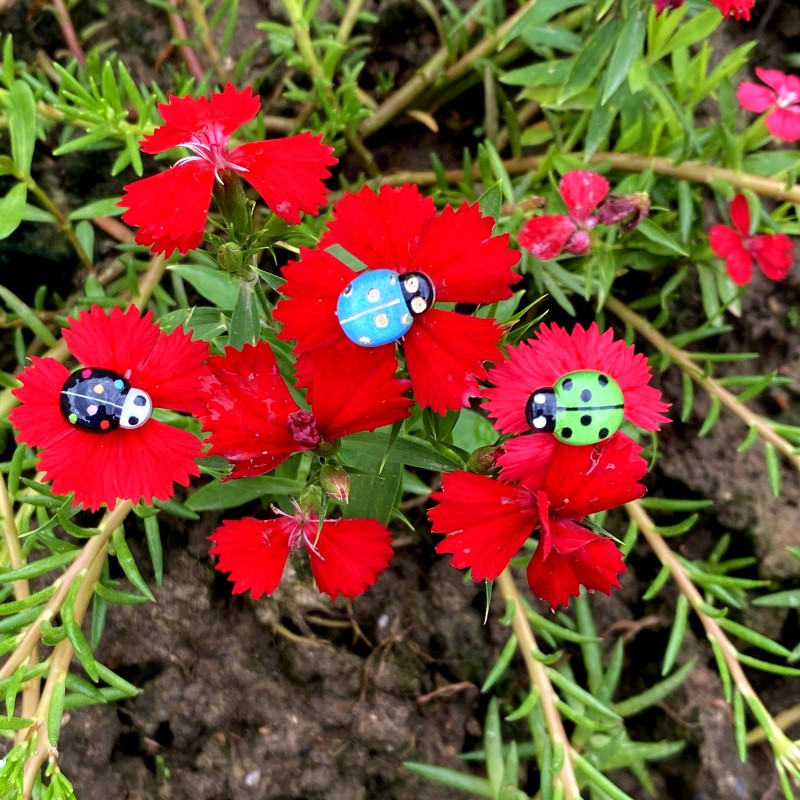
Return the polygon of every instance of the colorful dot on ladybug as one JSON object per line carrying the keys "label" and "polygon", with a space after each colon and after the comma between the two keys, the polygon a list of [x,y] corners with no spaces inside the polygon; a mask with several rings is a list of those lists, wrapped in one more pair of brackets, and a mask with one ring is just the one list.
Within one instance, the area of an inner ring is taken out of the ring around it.
{"label": "colorful dot on ladybug", "polygon": [[151,399],[146,392],[133,388],[127,379],[114,371],[101,368],[82,368],[69,376],[60,390],[60,409],[66,420],[76,427],[89,432],[104,433],[119,429],[134,429],[141,427],[152,415],[153,408]]}
{"label": "colorful dot on ladybug", "polygon": [[341,292],[338,299],[336,313],[342,330],[350,341],[364,347],[377,347],[397,341],[409,331],[415,318],[430,309],[434,301],[434,287],[423,273],[411,272],[402,275],[390,269],[366,270],[356,276]]}
{"label": "colorful dot on ladybug", "polygon": [[533,431],[552,433],[556,439],[566,444],[589,445],[605,440],[618,430],[622,423],[624,415],[624,398],[618,383],[600,371],[578,370],[564,375],[556,381],[554,386],[537,389],[529,396],[525,411],[527,421]]}

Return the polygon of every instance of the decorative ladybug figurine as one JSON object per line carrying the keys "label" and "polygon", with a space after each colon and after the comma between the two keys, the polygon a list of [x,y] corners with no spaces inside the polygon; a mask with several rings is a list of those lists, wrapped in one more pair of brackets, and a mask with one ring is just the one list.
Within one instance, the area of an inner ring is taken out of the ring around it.
{"label": "decorative ladybug figurine", "polygon": [[340,293],[337,304],[337,317],[344,333],[353,343],[366,347],[377,347],[399,340],[412,326],[414,318],[428,310],[434,303],[434,289],[429,279],[421,272],[409,272],[401,275],[391,269],[378,269],[361,272]]}
{"label": "decorative ladybug figurine", "polygon": [[115,372],[106,368],[80,368],[68,377],[60,392],[60,409],[67,421],[79,428],[90,432],[105,433],[121,427],[125,429],[139,428],[150,418],[153,408],[151,399],[146,392],[133,388],[128,380]]}
{"label": "decorative ladybug figurine", "polygon": [[624,414],[624,399],[620,387],[612,378],[601,372],[589,370],[581,370],[565,374],[551,387],[537,389],[529,397],[525,410],[527,422],[535,432],[552,432],[556,439],[566,444],[581,445],[590,445],[606,439],[618,430],[622,423]]}

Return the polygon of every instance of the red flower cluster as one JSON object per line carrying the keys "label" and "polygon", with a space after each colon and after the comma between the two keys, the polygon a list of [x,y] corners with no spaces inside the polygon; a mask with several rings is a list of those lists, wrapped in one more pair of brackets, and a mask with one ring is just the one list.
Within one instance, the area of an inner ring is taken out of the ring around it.
{"label": "red flower cluster", "polygon": [[149,502],[171,498],[175,483],[188,485],[190,476],[200,474],[195,461],[202,453],[202,443],[192,434],[149,417],[154,406],[192,413],[197,410],[198,383],[205,373],[206,345],[178,329],[166,336],[153,321],[151,312],[142,317],[134,306],[125,313],[116,307],[109,315],[97,305],[83,312],[62,333],[72,355],[85,366],[72,373],[55,359],[32,357],[32,364],[18,376],[23,385],[13,392],[22,404],[11,412],[10,419],[19,431],[19,441],[42,449],[40,465],[56,494],[74,493],[73,503],[96,511],[103,503],[113,510],[118,499]]}
{"label": "red flower cluster", "polygon": [[[644,488],[639,482],[648,468],[635,443],[623,433],[613,431],[590,444],[572,445],[532,426],[527,415],[530,401],[573,374],[575,383],[591,374],[619,387],[625,419],[651,431],[668,420],[658,391],[649,385],[650,371],[644,357],[593,324],[587,331],[577,325],[571,335],[556,325],[542,327],[535,339],[510,350],[509,359],[488,373],[494,387],[485,391],[489,412],[501,432],[518,434],[504,443],[499,479],[459,472],[444,477],[442,491],[433,496],[440,504],[429,511],[435,532],[448,534],[436,550],[452,554],[454,567],[472,569],[473,580],[495,579],[538,526],[540,530],[538,546],[528,568],[528,580],[533,592],[554,608],[579,592],[580,585],[607,593],[618,584],[617,576],[625,570],[620,552],[614,542],[579,524],[588,515],[643,496]],[[592,414],[603,414],[606,408],[586,406],[588,413],[578,416],[587,425]],[[559,407],[554,414],[575,413],[575,408]],[[592,394],[585,391],[580,394],[590,404]]]}
{"label": "red flower cluster", "polygon": [[750,210],[745,196],[740,194],[735,196],[731,204],[730,211],[733,228],[718,223],[709,230],[709,243],[715,254],[726,261],[726,268],[731,279],[738,285],[746,285],[750,280],[754,259],[767,277],[772,280],[784,280],[793,261],[793,244],[786,234],[750,234],[751,221]]}
{"label": "red flower cluster", "polygon": [[757,76],[766,86],[749,81],[742,82],[737,89],[737,99],[744,108],[755,113],[768,112],[765,119],[767,130],[777,139],[791,142],[800,139],[800,78],[779,71],[757,67],[755,71]]}
{"label": "red flower cluster", "polygon": [[680,7],[684,4],[685,0],[653,0],[653,5],[655,6],[657,14],[659,15],[668,9],[675,9]]}
{"label": "red flower cluster", "polygon": [[623,233],[633,230],[649,212],[650,204],[646,193],[630,195],[609,195],[609,184],[605,178],[591,171],[573,170],[564,175],[559,184],[559,192],[569,215],[544,215],[532,218],[525,223],[519,233],[519,244],[539,259],[549,260],[564,252],[574,255],[583,255],[588,252],[591,242],[591,231],[597,225],[619,225]]}
{"label": "red flower cluster", "polygon": [[225,355],[210,358],[208,364],[211,374],[201,382],[199,397],[202,406],[198,415],[205,430],[210,432],[211,454],[222,456],[233,463],[232,478],[262,474],[272,470],[294,453],[318,448],[324,442],[332,442],[346,435],[391,424],[408,416],[412,400],[402,395],[408,388],[408,381],[395,378],[393,365],[379,358],[374,351],[361,349],[349,354],[349,368],[354,370],[362,377],[359,385],[342,380],[342,356],[335,353],[311,354],[304,356],[300,365],[314,387],[313,411],[301,409],[294,400],[282,376],[270,345],[261,340],[256,346],[246,345],[241,352],[227,347]]}
{"label": "red flower cluster", "polygon": [[711,0],[712,4],[714,5],[722,12],[723,16],[730,16],[737,20],[743,19],[750,22],[750,12],[755,4],[755,0]]}
{"label": "red flower cluster", "polygon": [[[318,354],[322,360],[337,358],[340,378],[356,385],[362,380],[359,363],[366,349],[393,374],[397,367],[396,344],[400,341],[417,403],[440,413],[459,408],[480,391],[476,381],[486,378],[484,362],[497,360],[502,329],[494,320],[433,308],[434,302],[475,304],[496,302],[512,296],[509,286],[521,278],[511,271],[520,255],[508,247],[508,235],[492,236],[493,220],[482,215],[476,205],[462,205],[457,211],[448,206],[438,214],[431,199],[421,196],[416,186],[406,185],[398,189],[383,186],[377,193],[368,187],[347,195],[334,206],[333,218],[317,249],[301,248],[301,260],[283,268],[285,300],[278,303],[274,315],[285,326],[278,337],[296,341],[296,354]],[[341,249],[367,268],[355,271],[336,256]]]}
{"label": "red flower cluster", "polygon": [[300,211],[315,215],[327,192],[322,180],[331,176],[327,168],[337,163],[332,147],[322,144],[321,137],[305,133],[281,139],[245,143],[229,151],[228,144],[233,133],[258,113],[261,103],[249,87],[240,93],[229,83],[223,92],[213,94],[210,99],[170,96],[169,102],[158,106],[165,123],[140,143],[143,151],[152,155],[182,146],[192,153],[164,172],[124,186],[126,193],[118,204],[129,209],[121,216],[128,224],[139,227],[136,237],[137,243],[152,246],[152,252],[169,255],[177,248],[183,255],[200,244],[208,215],[214,185],[239,175],[252,185],[275,214],[293,224],[300,223]]}
{"label": "red flower cluster", "polygon": [[363,518],[357,519],[320,520],[306,512],[295,502],[296,514],[291,517],[273,506],[277,519],[261,520],[250,517],[235,521],[226,520],[210,538],[215,544],[210,553],[219,557],[217,570],[228,573],[234,584],[233,593],[241,593],[249,589],[254,599],[274,592],[281,580],[290,551],[295,547],[304,546],[308,553],[311,570],[318,588],[334,599],[340,594],[352,599],[374,583],[393,558],[390,532],[376,520]]}

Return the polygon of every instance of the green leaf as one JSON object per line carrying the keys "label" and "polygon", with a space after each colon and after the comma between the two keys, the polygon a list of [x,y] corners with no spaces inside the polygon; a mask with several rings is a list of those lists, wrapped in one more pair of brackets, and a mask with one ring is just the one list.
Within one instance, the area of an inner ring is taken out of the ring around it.
{"label": "green leaf", "polygon": [[31,719],[0,715],[0,730],[21,730],[32,727],[35,723],[35,721]]}
{"label": "green leaf", "polygon": [[499,218],[503,200],[503,194],[500,180],[488,187],[478,200],[481,213],[486,216],[489,216],[496,220]]}
{"label": "green leaf", "polygon": [[604,105],[613,95],[626,78],[635,60],[643,51],[644,40],[646,28],[646,11],[640,8],[630,14],[624,23],[618,37],[606,71],[600,103]]}
{"label": "green leaf", "polygon": [[112,535],[112,540],[115,550],[117,560],[129,581],[138,589],[141,594],[148,598],[151,602],[155,602],[155,598],[146,582],[140,573],[138,567],[127,543],[125,539],[124,529],[120,527],[116,529]]}
{"label": "green leaf", "polygon": [[27,188],[25,184],[21,183],[16,183],[0,201],[0,239],[4,239],[11,235],[18,227],[21,223],[24,217],[27,201]]}
{"label": "green leaf", "polygon": [[754,606],[771,607],[800,608],[800,589],[791,589],[761,596],[752,601]]}
{"label": "green leaf", "polygon": [[682,47],[688,47],[696,43],[706,40],[722,22],[723,18],[717,9],[708,9],[682,24],[657,55],[659,59]]}
{"label": "green leaf", "polygon": [[240,350],[245,344],[254,344],[259,340],[261,327],[256,289],[258,277],[251,281],[241,281],[238,296],[230,322],[229,331],[229,341],[231,346]]}
{"label": "green leaf", "polygon": [[404,768],[428,781],[475,796],[492,800],[495,795],[488,780],[447,768],[415,762],[403,762]]}
{"label": "green leaf", "polygon": [[234,309],[239,296],[239,282],[220,270],[188,264],[172,265],[168,269],[177,273],[197,290],[201,295],[221,309],[228,310]]}
{"label": "green leaf", "polygon": [[741,653],[737,653],[736,658],[741,663],[767,673],[775,674],[792,677],[796,677],[800,676],[800,669],[798,669],[768,662]]}
{"label": "green leaf", "polygon": [[391,443],[389,431],[380,429],[373,432],[360,433],[349,436],[342,440],[341,455],[348,464],[354,464],[359,452],[368,454],[381,460],[391,444],[390,460],[410,466],[437,472],[448,472],[463,466],[460,461],[453,457],[445,455],[437,450],[429,443],[421,439],[399,436]]}
{"label": "green leaf", "polygon": [[118,197],[99,199],[80,207],[69,214],[68,218],[73,221],[85,219],[90,219],[98,217],[117,216],[123,213],[125,209],[117,205]]}
{"label": "green leaf", "polygon": [[697,658],[693,658],[677,670],[669,677],[651,686],[641,693],[614,704],[612,709],[623,718],[633,716],[661,701],[682,684],[689,676],[696,666]]}
{"label": "green leaf", "polygon": [[92,650],[81,629],[79,622],[75,619],[74,608],[81,583],[81,579],[76,579],[70,588],[69,594],[61,611],[61,617],[65,634],[71,645],[76,656],[87,673],[94,681],[99,680]]}
{"label": "green leaf", "polygon": [[662,228],[650,219],[643,219],[635,229],[649,240],[660,245],[669,252],[684,256],[688,256],[688,254],[675,239]]}
{"label": "green leaf", "polygon": [[765,459],[769,481],[772,492],[775,497],[779,497],[781,480],[780,475],[780,466],[776,449],[774,445],[770,442],[764,441]]}
{"label": "green leaf", "polygon": [[49,347],[55,346],[56,340],[53,334],[46,326],[36,315],[34,311],[17,296],[4,286],[0,284],[0,298],[10,310],[17,314],[27,327]]}
{"label": "green leaf", "polygon": [[787,648],[764,635],[728,618],[720,617],[717,621],[721,628],[722,628],[730,634],[739,638],[760,649],[780,657],[789,658],[792,653]]}
{"label": "green leaf", "polygon": [[80,554],[81,550],[77,548],[68,552],[57,554],[40,559],[24,565],[21,567],[0,573],[0,584],[7,583],[18,580],[26,580],[43,575],[55,569],[65,566],[74,560]]}
{"label": "green leaf", "polygon": [[607,718],[615,721],[621,719],[617,712],[592,695],[591,693],[581,687],[572,680],[563,675],[555,669],[547,668],[547,674],[553,684],[565,694],[570,696],[586,707],[595,711],[601,715]]}
{"label": "green leaf", "polygon": [[148,549],[153,567],[155,580],[157,585],[161,586],[163,575],[163,554],[161,538],[159,529],[158,516],[154,515],[145,517],[144,524]]}
{"label": "green leaf", "polygon": [[57,747],[61,729],[61,725],[64,709],[64,705],[66,681],[66,674],[62,674],[55,683],[53,691],[48,708],[47,727],[47,733],[50,743],[53,747]]}
{"label": "green leaf", "polygon": [[678,598],[674,620],[665,652],[662,666],[661,675],[665,676],[671,671],[680,652],[685,636],[690,608],[689,602],[685,595],[681,594]]}
{"label": "green leaf", "polygon": [[190,510],[197,512],[232,508],[262,497],[266,500],[274,497],[299,495],[305,487],[305,482],[272,476],[261,476],[223,482],[214,481],[200,488],[185,503]]}
{"label": "green leaf", "polygon": [[18,80],[13,83],[9,92],[7,103],[8,124],[10,135],[12,156],[18,176],[29,176],[36,140],[36,113],[35,100],[31,87],[24,81]]}
{"label": "green leaf", "polygon": [[486,692],[500,679],[510,663],[517,649],[517,640],[516,636],[512,634],[509,638],[501,653],[486,678],[481,688],[482,693]]}
{"label": "green leaf", "polygon": [[617,20],[612,20],[597,29],[588,41],[584,43],[573,63],[567,79],[564,84],[558,99],[559,104],[593,86],[610,53],[618,37],[620,24]]}
{"label": "green leaf", "polygon": [[496,797],[499,792],[502,780],[504,765],[502,749],[502,741],[498,701],[496,697],[492,697],[489,703],[484,723],[483,740],[488,780]]}

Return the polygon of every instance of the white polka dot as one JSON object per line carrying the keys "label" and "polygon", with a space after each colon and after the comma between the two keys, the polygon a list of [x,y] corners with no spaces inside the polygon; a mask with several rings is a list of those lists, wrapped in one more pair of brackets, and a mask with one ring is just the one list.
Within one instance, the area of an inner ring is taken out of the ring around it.
{"label": "white polka dot", "polygon": [[533,427],[539,429],[546,427],[547,421],[545,417],[541,416],[534,419],[533,422]]}
{"label": "white polka dot", "polygon": [[388,315],[382,313],[375,316],[374,320],[375,326],[381,329],[388,327],[389,322]]}
{"label": "white polka dot", "polygon": [[542,404],[545,402],[546,398],[545,394],[541,393],[538,393],[534,395],[534,402],[538,404]]}
{"label": "white polka dot", "polygon": [[376,288],[371,288],[367,293],[367,297],[368,301],[374,303],[380,300],[380,291]]}
{"label": "white polka dot", "polygon": [[369,337],[365,336],[360,336],[359,339],[359,343],[363,344],[364,345],[370,345],[372,340]]}

